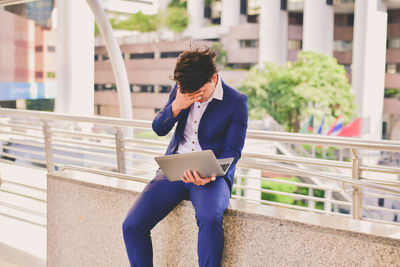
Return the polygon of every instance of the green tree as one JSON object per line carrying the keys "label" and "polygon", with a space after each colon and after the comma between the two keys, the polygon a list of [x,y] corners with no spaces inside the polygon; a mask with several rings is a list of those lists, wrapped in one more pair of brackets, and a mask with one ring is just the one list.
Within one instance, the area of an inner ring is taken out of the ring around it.
{"label": "green tree", "polygon": [[226,66],[226,65],[228,62],[227,52],[224,48],[223,44],[220,42],[215,42],[211,47],[211,49],[215,51],[217,54],[216,63],[222,67]]}
{"label": "green tree", "polygon": [[130,15],[128,19],[120,21],[115,25],[114,29],[128,30],[144,32],[156,31],[158,27],[159,23],[159,18],[157,14],[153,15],[148,15],[144,14],[140,11],[136,13],[131,15]]}
{"label": "green tree", "polygon": [[324,115],[325,117],[325,125],[329,125],[339,116],[343,114],[345,123],[350,122],[355,116],[354,96],[351,92],[351,87],[346,76],[345,68],[337,63],[336,59],[325,55],[312,52],[301,51],[298,55],[298,60],[295,62],[289,62],[285,65],[281,65],[272,63],[266,63],[263,67],[256,66],[251,69],[245,79],[239,87],[239,90],[245,93],[249,96],[249,114],[251,118],[261,118],[267,113],[271,115],[278,123],[285,126],[286,130],[292,132],[298,132],[301,126],[301,122],[306,120],[313,114],[317,126]]}
{"label": "green tree", "polygon": [[165,25],[173,31],[180,33],[184,31],[187,27],[189,22],[188,15],[186,7],[173,6],[169,7],[168,6],[165,16]]}

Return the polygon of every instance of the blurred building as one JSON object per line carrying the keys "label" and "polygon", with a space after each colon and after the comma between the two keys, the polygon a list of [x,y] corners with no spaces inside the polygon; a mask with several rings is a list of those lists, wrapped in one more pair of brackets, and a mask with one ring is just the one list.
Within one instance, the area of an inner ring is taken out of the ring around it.
{"label": "blurred building", "polygon": [[55,86],[56,56],[56,34],[55,30],[51,28],[50,17],[52,6],[52,1],[44,1],[39,3],[35,2],[21,5],[10,6],[0,10],[0,105],[3,107],[17,107],[24,108],[26,104],[24,100],[54,99],[56,90]]}
{"label": "blurred building", "polygon": [[[334,56],[345,68],[355,91],[359,108],[359,113],[368,122],[370,136],[379,138],[400,139],[400,102],[398,93],[400,89],[400,1],[386,0],[359,1],[349,0],[225,0],[219,1],[187,0],[187,8],[189,16],[189,25],[184,33],[178,34],[166,29],[148,33],[131,33],[118,38],[127,68],[133,104],[134,117],[140,119],[151,119],[163,106],[173,83],[170,78],[178,54],[190,46],[206,45],[210,46],[217,42],[223,44],[223,49],[227,56],[227,65],[221,72],[224,80],[234,87],[238,85],[249,68],[261,62],[270,61],[282,63],[295,60],[299,51],[308,50],[324,53]],[[0,105],[4,107],[12,107],[17,105],[19,99],[54,98],[56,88],[56,33],[52,28],[50,15],[54,5],[53,0],[42,0],[26,4],[11,6],[0,10]],[[118,99],[110,62],[103,41],[97,36],[95,43],[94,112],[99,115],[112,116],[119,116]],[[159,7],[165,9],[170,0],[159,0]]]}
{"label": "blurred building", "polygon": [[[180,52],[189,46],[191,41],[221,42],[227,54],[227,67],[222,72],[223,79],[234,86],[239,84],[247,69],[261,62],[270,61],[283,63],[296,60],[299,50],[309,50],[334,56],[345,68],[356,95],[360,113],[369,128],[367,135],[377,138],[395,138],[400,135],[400,96],[394,97],[400,88],[400,1],[374,0],[375,9],[365,1],[343,0],[288,0],[271,0],[267,1],[253,0],[206,1],[188,0],[187,7],[189,18],[189,26],[183,34],[175,34],[161,30],[157,32],[137,34],[119,38],[131,85],[133,106],[147,112],[134,112],[137,118],[150,118],[161,108],[160,104],[166,101],[166,93],[170,90],[171,82],[169,78],[172,73],[175,61]],[[95,104],[98,114],[118,116],[117,100],[111,68],[105,48],[101,39],[97,37],[95,52]],[[353,47],[358,47],[358,53],[354,53]],[[380,2],[382,7],[375,8]],[[359,71],[354,73],[355,66]],[[376,107],[371,109],[371,103]]]}

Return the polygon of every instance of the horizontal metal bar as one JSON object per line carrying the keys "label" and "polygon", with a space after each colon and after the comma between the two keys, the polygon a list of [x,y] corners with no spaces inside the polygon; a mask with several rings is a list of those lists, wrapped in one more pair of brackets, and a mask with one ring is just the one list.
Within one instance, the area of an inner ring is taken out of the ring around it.
{"label": "horizontal metal bar", "polygon": [[22,133],[18,132],[8,132],[0,130],[0,133],[11,135],[15,135],[22,136],[26,137],[39,139],[43,139],[43,136],[37,136],[29,134]]}
{"label": "horizontal metal bar", "polygon": [[317,159],[291,156],[275,155],[258,154],[250,153],[243,153],[243,158],[249,158],[264,159],[276,161],[279,161],[287,163],[295,163],[311,165],[320,166],[332,167],[341,168],[351,169],[352,168],[352,164],[351,163],[329,160]]}
{"label": "horizontal metal bar", "polygon": [[281,132],[259,131],[253,130],[249,130],[246,135],[246,137],[251,139],[262,140],[275,141],[289,143],[312,144],[324,146],[333,146],[346,147],[358,149],[382,150],[389,151],[393,151],[400,152],[400,142],[396,141],[376,140],[368,140],[356,138],[338,137],[327,136],[306,134],[302,134]]}
{"label": "horizontal metal bar", "polygon": [[116,147],[111,145],[107,145],[91,142],[82,142],[69,139],[52,137],[51,140],[54,142],[62,142],[63,144],[68,143],[91,147],[102,148],[111,150],[115,150],[116,148]]}
{"label": "horizontal metal bar", "polygon": [[26,139],[25,140],[17,139],[7,139],[9,140],[4,140],[6,143],[19,144],[33,147],[44,148],[44,143],[39,141]]}
{"label": "horizontal metal bar", "polygon": [[379,211],[383,211],[392,213],[396,213],[400,214],[400,210],[398,209],[392,209],[379,207],[367,205],[365,205],[361,206],[365,209]]}
{"label": "horizontal metal bar", "polygon": [[235,195],[231,195],[233,199],[237,199],[249,201],[256,202],[263,204],[279,207],[293,209],[305,211],[310,211],[318,213],[326,214],[337,215],[346,217],[350,217],[351,216],[347,214],[337,213],[329,211],[322,210],[304,207],[276,202],[264,200],[256,200],[249,198]]}
{"label": "horizontal metal bar", "polygon": [[305,195],[290,193],[272,190],[245,186],[234,184],[233,187],[243,189],[251,190],[273,194],[288,196],[298,199],[314,200],[315,201],[322,202],[326,202],[347,206],[351,206],[352,204],[348,202],[339,201],[335,200],[328,200],[324,198],[317,197]]}
{"label": "horizontal metal bar", "polygon": [[132,143],[148,145],[151,145],[163,147],[167,147],[168,145],[168,143],[166,142],[158,141],[154,140],[142,139],[135,138],[135,139],[128,138],[124,138],[123,141],[123,142]]}
{"label": "horizontal metal bar", "polygon": [[373,219],[363,217],[362,220],[365,221],[377,223],[383,223],[393,225],[399,226],[400,224],[400,222],[387,221],[383,220]]}
{"label": "horizontal metal bar", "polygon": [[94,133],[84,133],[80,132],[63,130],[55,129],[51,129],[50,133],[61,134],[68,136],[72,136],[87,137],[102,139],[113,140],[115,139],[115,137],[111,135],[98,134]]}
{"label": "horizontal metal bar", "polygon": [[42,128],[41,127],[31,126],[30,127],[25,124],[24,125],[11,123],[1,123],[0,121],[0,126],[14,128],[14,129],[31,130],[42,132]]}
{"label": "horizontal metal bar", "polygon": [[8,150],[24,153],[28,153],[34,155],[42,156],[45,157],[45,154],[43,150],[43,152],[37,151],[26,149],[20,147],[16,147],[7,145],[5,145],[2,147]]}
{"label": "horizontal metal bar", "polygon": [[275,163],[268,161],[254,161],[246,159],[243,159],[238,162],[237,166],[248,169],[255,169],[263,171],[280,173],[281,174],[285,174],[302,176],[313,177],[318,177],[315,175],[311,175],[314,174],[322,175],[325,177],[337,177],[341,179],[346,179],[350,180],[352,177],[348,175],[340,175],[340,176],[336,173],[330,173],[312,170],[305,174],[307,170],[303,168],[298,167],[285,164],[281,164]]}
{"label": "horizontal metal bar", "polygon": [[400,182],[398,181],[392,181],[379,179],[373,178],[361,177],[363,181],[364,180],[370,182],[374,184],[382,185],[387,186],[396,187],[400,187]]}
{"label": "horizontal metal bar", "polygon": [[15,216],[10,215],[2,212],[0,212],[0,216],[3,216],[20,221],[29,223],[30,224],[31,224],[43,227],[47,227],[47,224],[46,223],[42,224],[35,221],[23,218],[22,218]]}
{"label": "horizontal metal bar", "polygon": [[37,170],[43,171],[46,167],[47,166],[41,167],[29,164],[19,162],[15,162],[8,160],[0,158],[0,162],[5,163],[3,164],[8,164],[16,166],[27,167]]}
{"label": "horizontal metal bar", "polygon": [[55,154],[53,156],[56,162],[57,158],[59,160],[63,159],[61,160],[79,161],[77,162],[88,163],[93,164],[98,166],[99,165],[106,167],[117,168],[117,165],[109,164],[110,163],[105,163],[100,161],[96,161],[85,159],[73,157],[68,156],[64,156]]}
{"label": "horizontal metal bar", "polygon": [[396,200],[400,200],[400,196],[398,197],[391,195],[386,195],[371,193],[367,192],[363,192],[363,196],[370,196],[376,198],[391,199]]}
{"label": "horizontal metal bar", "polygon": [[1,183],[4,184],[10,184],[19,186],[24,187],[31,189],[40,191],[44,192],[48,192],[47,191],[46,189],[33,186],[25,184],[20,183],[13,181],[7,179],[1,178]]}
{"label": "horizontal metal bar", "polygon": [[89,168],[73,166],[67,165],[68,166],[63,166],[60,170],[60,171],[71,170],[85,172],[102,175],[105,176],[109,176],[126,180],[134,181],[138,182],[142,182],[147,184],[151,180],[143,178],[114,172],[99,170],[94,170]]}
{"label": "horizontal metal bar", "polygon": [[388,173],[393,174],[400,175],[400,168],[396,167],[381,166],[375,165],[376,166],[368,165],[361,165],[360,168],[361,171],[366,171],[384,173]]}
{"label": "horizontal metal bar", "polygon": [[0,187],[0,192],[2,192],[18,196],[26,198],[37,201],[44,203],[46,203],[46,200],[44,199],[39,198],[28,195],[26,195],[22,193],[20,193],[13,191],[1,188]]}
{"label": "horizontal metal bar", "polygon": [[[38,160],[30,158],[19,156],[13,154],[2,152],[0,152],[0,155],[2,155],[10,158],[19,159],[35,163],[39,164],[43,164],[46,165],[46,162],[41,160]],[[8,161],[9,163],[11,162],[9,161]]]}
{"label": "horizontal metal bar", "polygon": [[85,155],[92,155],[107,158],[116,158],[115,154],[108,154],[100,152],[96,152],[84,150],[82,150],[82,148],[77,149],[73,148],[67,148],[64,146],[60,146],[58,143],[57,145],[53,145],[54,154],[57,155],[57,152],[61,151],[64,152],[71,152],[80,154]]}
{"label": "horizontal metal bar", "polygon": [[154,151],[155,150],[138,149],[127,148],[123,148],[122,151],[129,152],[134,152],[136,153],[149,155],[156,156],[163,156],[164,154],[165,153]]}
{"label": "horizontal metal bar", "polygon": [[247,178],[260,180],[269,182],[273,182],[285,184],[293,185],[301,187],[305,187],[314,189],[325,190],[330,190],[336,192],[343,192],[343,189],[341,188],[335,188],[324,186],[320,186],[312,184],[302,183],[289,181],[276,178],[258,177],[250,176],[246,175],[238,174],[237,177],[242,178]]}
{"label": "horizontal metal bar", "polygon": [[38,211],[29,209],[15,205],[11,204],[6,202],[0,201],[0,205],[9,208],[13,209],[27,213],[42,217],[47,217],[46,213],[45,213]]}
{"label": "horizontal metal bar", "polygon": [[362,187],[374,189],[379,191],[383,191],[396,194],[400,194],[400,190],[392,188],[385,186],[378,185],[374,183],[370,183],[362,181],[349,179],[345,179],[337,176],[331,175],[327,175],[315,172],[305,170],[281,164],[269,163],[266,162],[262,164],[255,164],[251,162],[245,162],[248,164],[243,164],[243,161],[240,160],[241,166],[245,165],[257,168],[257,169],[273,171],[278,172],[287,171],[291,171],[297,175],[309,177],[315,177],[340,182]]}
{"label": "horizontal metal bar", "polygon": [[0,108],[0,115],[27,117],[42,119],[51,120],[62,120],[76,122],[86,122],[90,123],[108,125],[119,126],[142,127],[151,128],[151,121],[139,120],[127,120],[123,119],[106,117],[96,116],[92,117],[88,116],[77,116],[73,115],[56,113],[52,112],[36,111],[29,111],[13,109],[5,108]]}

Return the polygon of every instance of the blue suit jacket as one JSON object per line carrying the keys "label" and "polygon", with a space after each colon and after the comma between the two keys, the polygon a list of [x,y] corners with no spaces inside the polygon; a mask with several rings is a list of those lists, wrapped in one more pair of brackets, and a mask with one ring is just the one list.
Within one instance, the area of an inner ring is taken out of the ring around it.
{"label": "blue suit jacket", "polygon": [[[233,183],[236,163],[240,159],[245,139],[248,120],[248,111],[247,96],[235,90],[222,82],[223,96],[222,100],[213,99],[208,105],[199,123],[198,138],[200,146],[204,150],[211,149],[217,158],[229,158],[233,156],[234,160],[224,178],[226,179],[231,189]],[[175,124],[178,122],[174,135],[166,151],[166,155],[173,154],[176,150],[183,135],[190,108],[181,111],[179,115],[175,118],[172,117],[172,103],[176,96],[176,85],[170,95],[167,104],[155,118],[152,124],[153,129],[157,135],[162,136],[168,134]]]}

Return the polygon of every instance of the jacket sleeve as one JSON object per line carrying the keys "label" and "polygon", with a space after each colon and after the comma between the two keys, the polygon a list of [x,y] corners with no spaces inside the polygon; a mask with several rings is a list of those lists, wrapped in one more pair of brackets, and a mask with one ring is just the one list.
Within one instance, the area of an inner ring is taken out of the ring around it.
{"label": "jacket sleeve", "polygon": [[232,162],[231,167],[235,165],[241,156],[241,152],[244,146],[248,122],[248,98],[246,95],[242,95],[238,104],[236,110],[228,127],[226,134],[222,151],[217,157],[219,159],[225,158],[229,158],[233,157],[234,159],[233,164]]}
{"label": "jacket sleeve", "polygon": [[165,106],[154,119],[152,123],[152,127],[155,133],[159,136],[163,136],[168,134],[179,119],[182,113],[182,112],[175,118],[173,118],[172,113],[172,104],[176,96],[177,90],[177,86],[175,85],[170,94],[169,99],[166,105]]}

